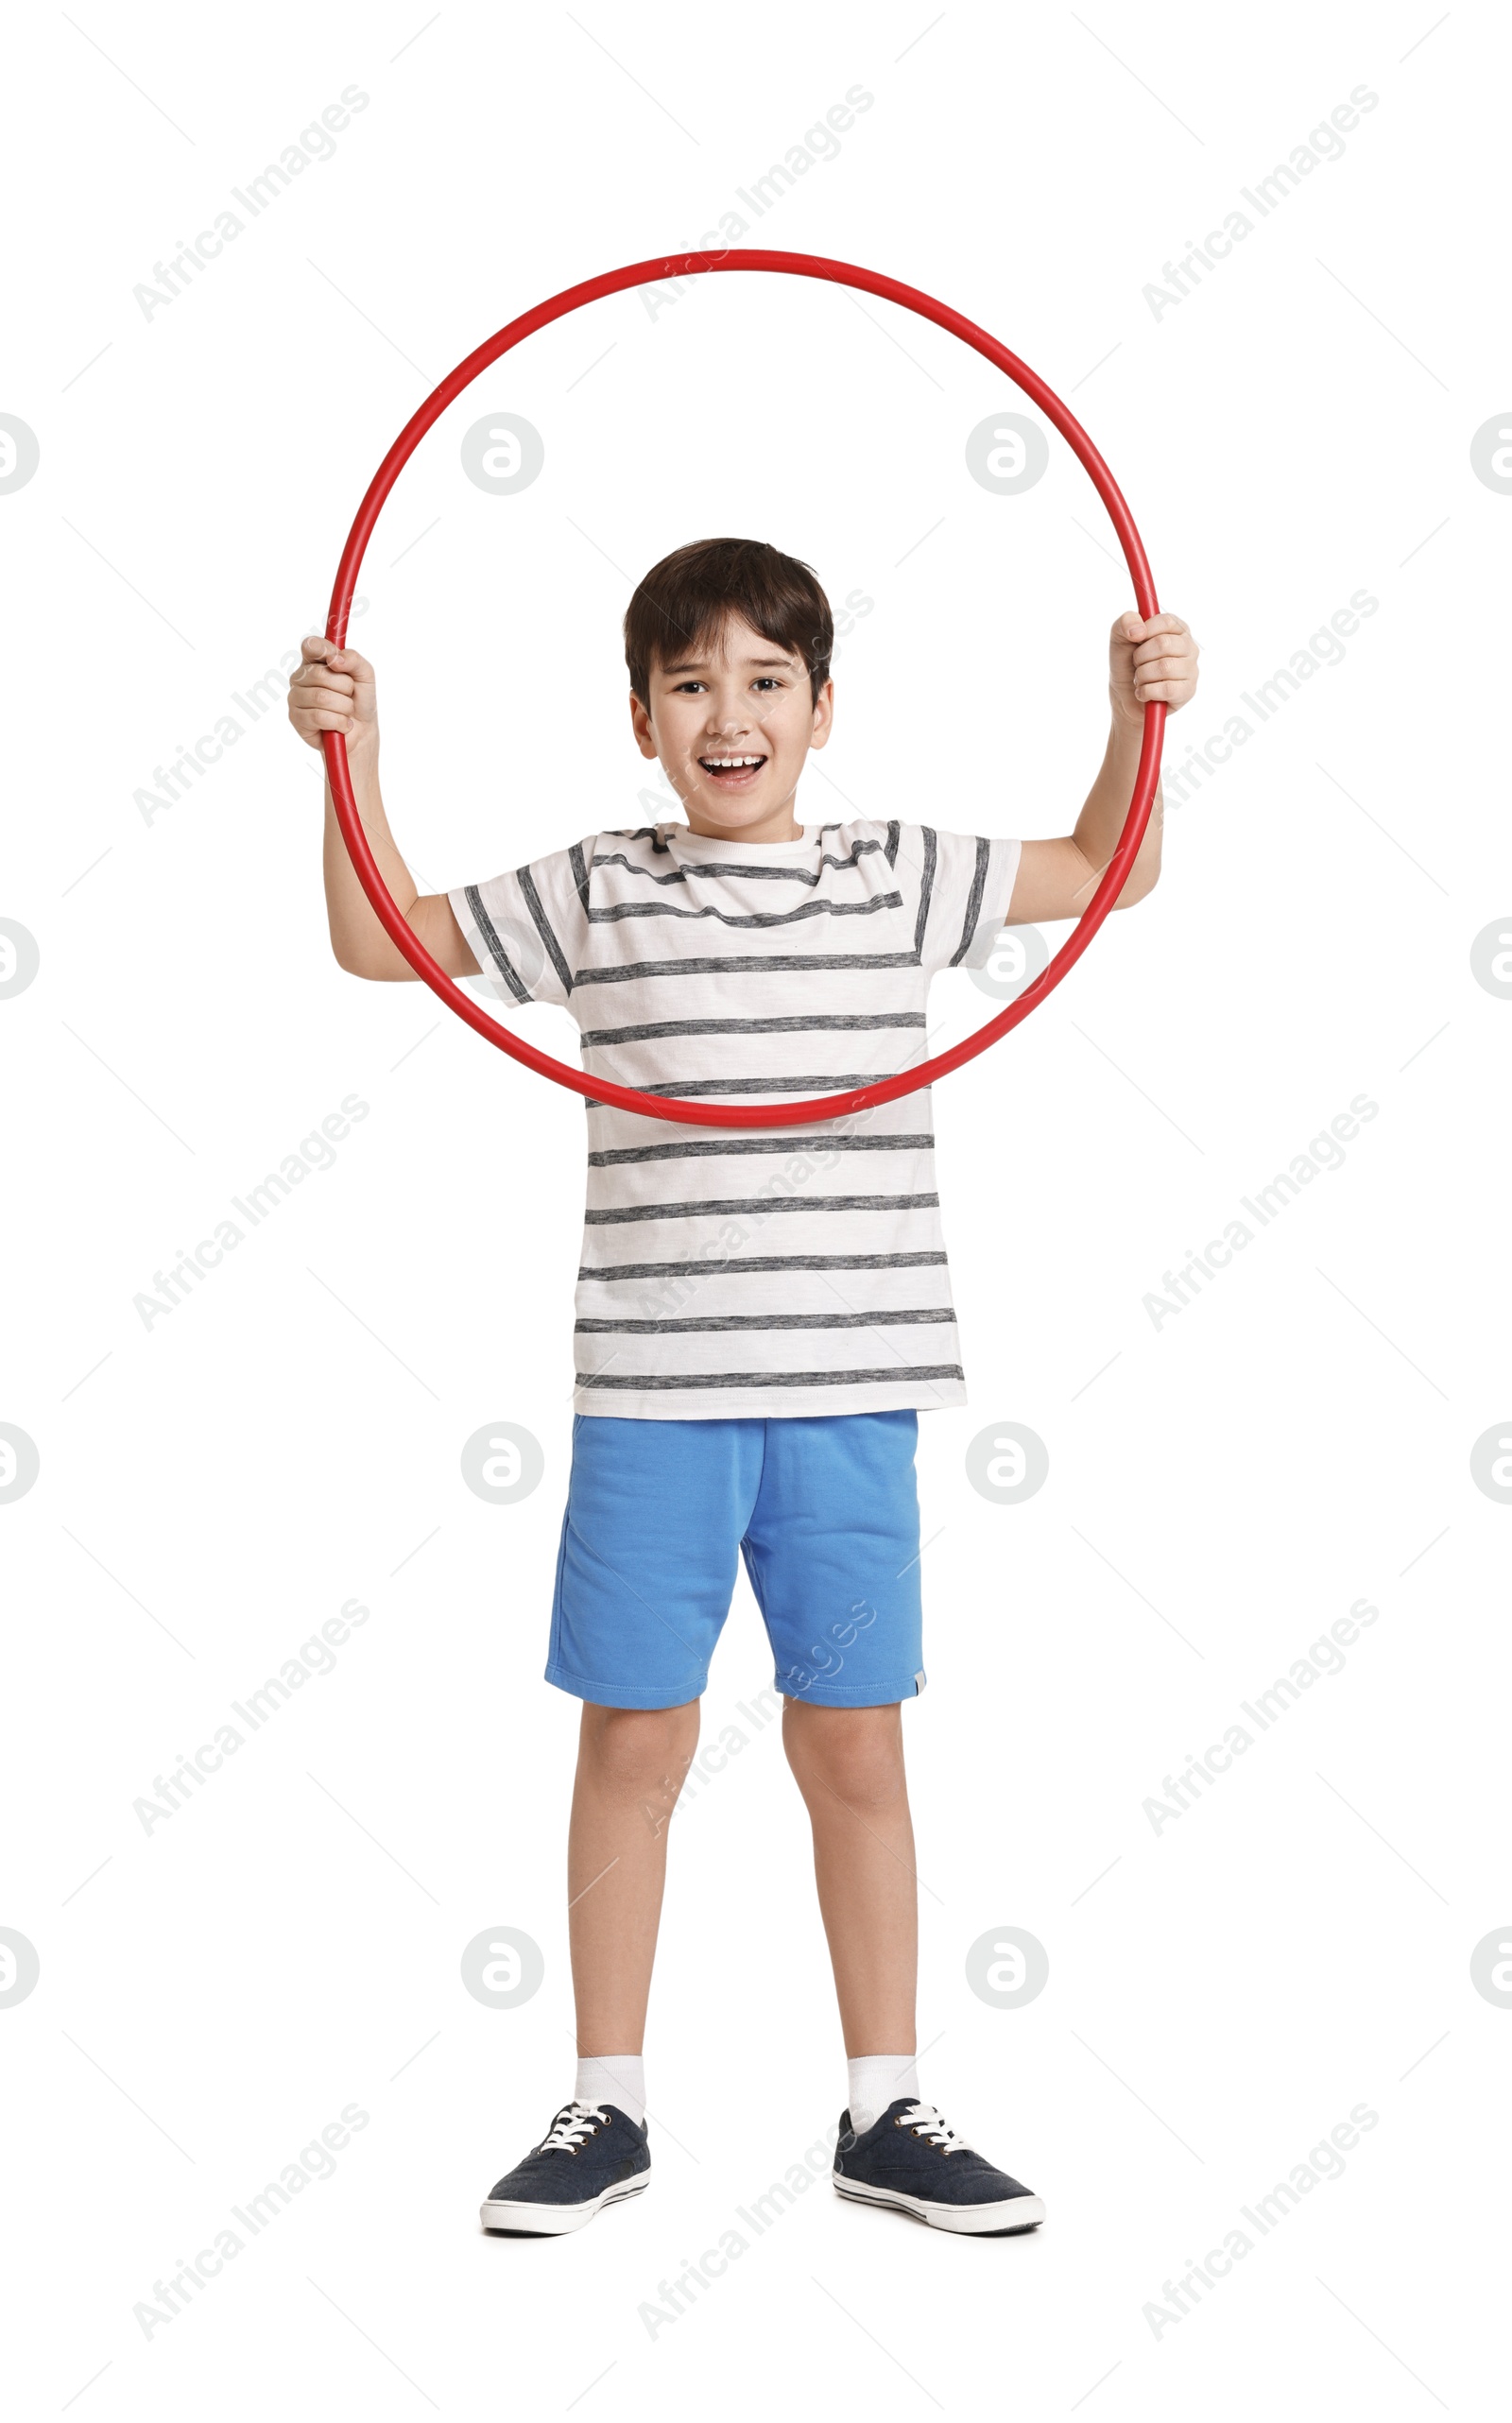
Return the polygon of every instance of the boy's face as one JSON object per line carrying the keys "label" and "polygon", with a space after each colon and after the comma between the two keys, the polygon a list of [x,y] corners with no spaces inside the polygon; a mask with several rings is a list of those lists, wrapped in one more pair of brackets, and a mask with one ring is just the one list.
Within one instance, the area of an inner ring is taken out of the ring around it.
{"label": "boy's face", "polygon": [[676,654],[670,662],[654,662],[648,678],[649,700],[631,697],[633,730],[643,757],[659,759],[694,831],[707,835],[738,834],[751,841],[789,839],[795,834],[794,796],[809,749],[825,745],[833,720],[833,682],[825,682],[816,702],[803,661],[766,639],[742,618],[731,615],[711,647]]}

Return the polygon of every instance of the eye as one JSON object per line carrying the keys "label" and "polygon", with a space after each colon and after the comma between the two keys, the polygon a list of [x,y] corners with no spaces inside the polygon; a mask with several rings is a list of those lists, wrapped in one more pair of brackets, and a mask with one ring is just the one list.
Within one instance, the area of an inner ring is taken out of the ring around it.
{"label": "eye", "polygon": [[688,679],[676,685],[676,691],[681,692],[697,690],[707,686],[696,679],[691,678]]}
{"label": "eye", "polygon": [[780,689],[782,684],[780,677],[758,677],[754,686],[760,689]]}

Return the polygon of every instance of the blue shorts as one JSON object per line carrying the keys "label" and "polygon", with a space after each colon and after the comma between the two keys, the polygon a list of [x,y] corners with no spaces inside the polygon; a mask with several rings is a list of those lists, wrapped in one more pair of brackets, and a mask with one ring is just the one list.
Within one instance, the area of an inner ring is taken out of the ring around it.
{"label": "blue shorts", "polygon": [[575,1416],[572,1469],[556,1581],[546,1680],[586,1702],[616,1708],[662,1710],[701,1697],[743,1555],[775,1659],[775,1689],[792,1698],[840,1708],[894,1704],[922,1689],[919,1526],[914,1466],[918,1416],[911,1410],[809,1418],[669,1419]]}

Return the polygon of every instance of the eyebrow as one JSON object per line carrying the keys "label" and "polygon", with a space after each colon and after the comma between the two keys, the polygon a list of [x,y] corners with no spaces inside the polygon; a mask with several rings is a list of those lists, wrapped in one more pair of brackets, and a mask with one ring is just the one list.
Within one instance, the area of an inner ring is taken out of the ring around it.
{"label": "eyebrow", "polygon": [[[769,657],[747,659],[743,662],[747,667],[786,669],[791,667],[795,660],[787,656]],[[710,660],[698,660],[662,667],[664,677],[701,672],[709,668]]]}

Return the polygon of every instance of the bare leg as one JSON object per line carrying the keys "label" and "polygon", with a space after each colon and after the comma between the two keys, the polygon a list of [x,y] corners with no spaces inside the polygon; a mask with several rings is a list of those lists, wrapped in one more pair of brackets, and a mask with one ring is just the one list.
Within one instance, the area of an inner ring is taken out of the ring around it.
{"label": "bare leg", "polygon": [[700,1702],[664,1710],[632,1710],[588,1705],[583,1707],[568,1847],[570,1944],[576,2000],[577,2051],[583,2055],[641,2053],[664,1882],[667,1824],[697,1744]]}
{"label": "bare leg", "polygon": [[899,1705],[835,1710],[788,1698],[784,1704],[783,1744],[812,1821],[816,1885],[829,1945],[848,2057],[916,2051],[915,2001],[917,1975],[917,1887]]}

